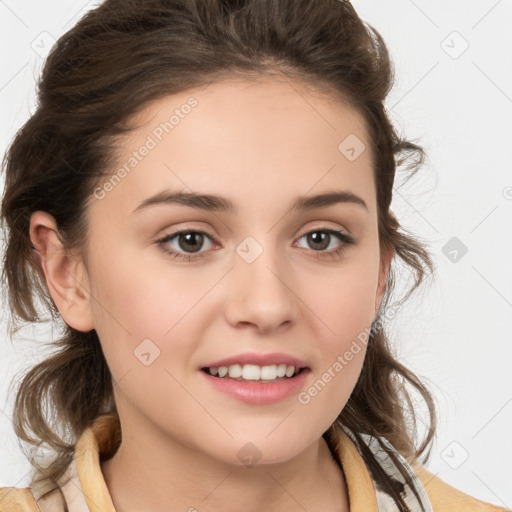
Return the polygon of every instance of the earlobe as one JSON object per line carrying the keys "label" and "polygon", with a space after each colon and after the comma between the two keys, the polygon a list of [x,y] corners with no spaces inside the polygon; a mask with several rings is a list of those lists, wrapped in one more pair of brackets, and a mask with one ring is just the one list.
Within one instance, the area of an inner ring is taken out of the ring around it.
{"label": "earlobe", "polygon": [[63,244],[54,217],[47,212],[37,211],[31,214],[29,234],[36,251],[36,259],[44,275],[49,292],[64,321],[71,327],[77,330],[85,332],[94,329],[93,319],[91,314],[89,288],[86,271],[81,258],[72,255]]}

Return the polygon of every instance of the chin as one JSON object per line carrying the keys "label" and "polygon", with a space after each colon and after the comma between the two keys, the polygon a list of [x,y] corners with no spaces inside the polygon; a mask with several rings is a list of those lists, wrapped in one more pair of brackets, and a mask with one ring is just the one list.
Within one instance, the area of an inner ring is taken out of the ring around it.
{"label": "chin", "polygon": [[[265,435],[258,435],[253,437],[251,442],[251,436],[244,435],[243,439],[229,441],[227,449],[221,454],[216,454],[218,459],[235,466],[245,466],[249,468],[256,466],[285,463],[291,460],[300,454],[302,450],[299,443],[287,438],[287,444],[283,444],[283,441],[277,437],[273,440],[265,439]],[[228,452],[229,456],[225,457]]]}

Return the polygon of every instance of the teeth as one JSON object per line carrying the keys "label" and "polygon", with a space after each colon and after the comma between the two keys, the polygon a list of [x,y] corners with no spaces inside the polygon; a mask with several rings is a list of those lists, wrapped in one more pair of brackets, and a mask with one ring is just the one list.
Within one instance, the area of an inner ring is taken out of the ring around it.
{"label": "teeth", "polygon": [[285,364],[281,364],[277,366],[277,376],[280,377],[284,377],[286,373],[287,365]]}
{"label": "teeth", "polygon": [[233,365],[231,365],[228,369],[229,377],[232,378],[237,378],[242,376],[242,369],[241,365],[237,364]]}
{"label": "teeth", "polygon": [[286,371],[286,377],[290,377],[294,374],[295,370],[296,369],[292,366],[287,366]]}
{"label": "teeth", "polygon": [[300,370],[292,365],[281,364],[279,365],[273,365],[261,366],[249,364],[242,365],[238,364],[233,364],[235,365],[208,368],[210,375],[217,376],[222,378],[227,376],[230,378],[248,380],[262,380],[267,381],[285,377],[290,378]]}

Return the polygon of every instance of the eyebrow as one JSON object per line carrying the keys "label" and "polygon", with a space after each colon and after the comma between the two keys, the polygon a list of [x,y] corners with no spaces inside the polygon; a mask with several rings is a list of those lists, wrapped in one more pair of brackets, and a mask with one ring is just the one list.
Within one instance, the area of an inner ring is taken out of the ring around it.
{"label": "eyebrow", "polygon": [[[230,200],[224,197],[210,194],[202,194],[191,192],[175,192],[166,190],[158,193],[144,200],[133,212],[134,213],[144,210],[151,206],[160,205],[172,205],[176,204],[209,211],[222,212],[237,214],[238,210],[235,204]],[[322,208],[341,203],[349,203],[359,205],[368,211],[368,207],[365,201],[360,197],[349,191],[341,190],[343,191],[334,191],[311,196],[299,196],[292,203],[290,207],[290,211],[308,211],[318,208]]]}

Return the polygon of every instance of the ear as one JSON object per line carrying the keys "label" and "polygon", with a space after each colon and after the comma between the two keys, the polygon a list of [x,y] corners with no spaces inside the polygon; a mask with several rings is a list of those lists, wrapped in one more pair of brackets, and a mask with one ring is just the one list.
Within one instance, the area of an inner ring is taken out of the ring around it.
{"label": "ear", "polygon": [[395,251],[393,247],[391,247],[381,250],[380,265],[378,284],[376,294],[376,300],[375,304],[376,314],[380,308],[384,294],[386,290],[387,278],[389,270]]}
{"label": "ear", "polygon": [[81,258],[71,255],[70,251],[63,245],[54,217],[45,211],[37,211],[31,214],[29,234],[32,243],[37,250],[36,258],[44,274],[49,292],[64,321],[71,327],[77,330],[85,332],[92,330],[94,326],[90,308],[90,301],[88,277]]}

